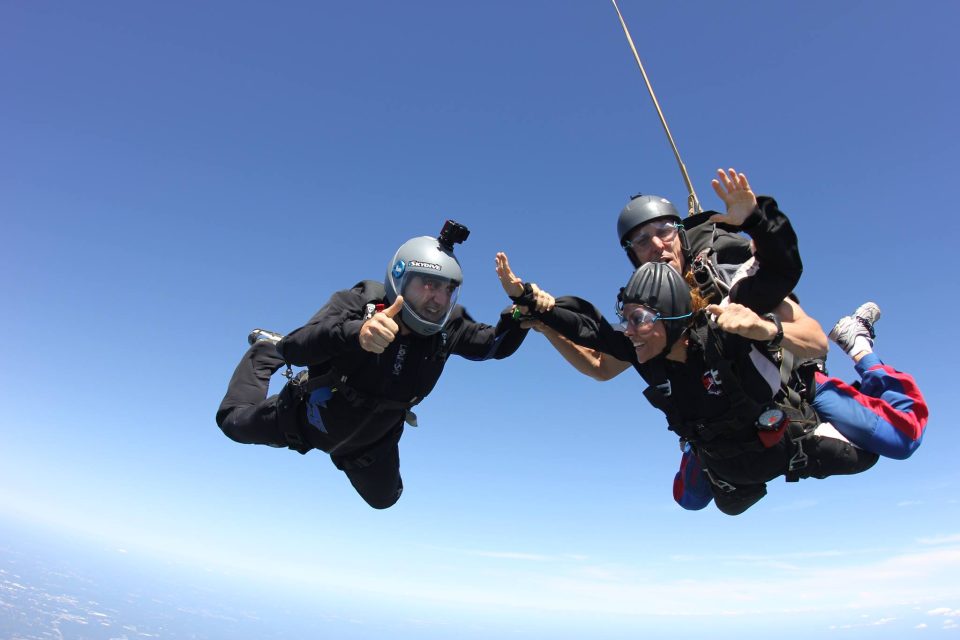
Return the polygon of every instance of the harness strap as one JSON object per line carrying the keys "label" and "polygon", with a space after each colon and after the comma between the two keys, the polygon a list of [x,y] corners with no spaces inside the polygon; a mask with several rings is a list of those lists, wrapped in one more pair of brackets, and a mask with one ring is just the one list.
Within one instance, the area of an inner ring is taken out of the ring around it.
{"label": "harness strap", "polygon": [[712,258],[715,252],[711,246],[699,252],[692,262],[691,271],[701,295],[711,303],[718,304],[729,294],[730,287],[721,278]]}
{"label": "harness strap", "polygon": [[301,401],[296,385],[292,381],[287,383],[278,395],[277,414],[277,422],[281,433],[288,447],[302,454],[306,454],[313,447],[306,442],[301,429],[297,409]]}
{"label": "harness strap", "polygon": [[[803,409],[792,409],[788,414],[790,421],[786,429],[786,437],[790,445],[791,456],[784,475],[787,482],[795,482],[804,477],[803,473],[809,465],[809,457],[803,446],[804,441],[808,441],[814,436],[814,432],[820,420],[812,406],[805,405]],[[794,413],[800,415],[795,418]]]}
{"label": "harness strap", "polygon": [[714,475],[706,465],[702,465],[702,472],[712,484],[724,493],[733,493],[737,489],[735,485],[727,482]]}

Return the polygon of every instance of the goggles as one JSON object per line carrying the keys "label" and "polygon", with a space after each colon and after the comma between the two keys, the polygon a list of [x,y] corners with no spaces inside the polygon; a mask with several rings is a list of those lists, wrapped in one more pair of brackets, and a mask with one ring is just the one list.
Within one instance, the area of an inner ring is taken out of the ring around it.
{"label": "goggles", "polygon": [[621,321],[621,329],[626,330],[631,329],[635,330],[647,324],[653,325],[657,320],[677,320],[687,318],[692,316],[692,312],[680,316],[664,317],[661,313],[642,306],[638,306],[630,312],[626,313],[622,309],[618,309],[617,314]]}
{"label": "goggles", "polygon": [[654,221],[643,225],[643,229],[631,238],[624,241],[623,244],[624,248],[628,250],[633,249],[637,251],[645,251],[652,246],[652,238],[656,237],[665,243],[673,240],[676,236],[679,230],[683,228],[683,224],[673,221]]}

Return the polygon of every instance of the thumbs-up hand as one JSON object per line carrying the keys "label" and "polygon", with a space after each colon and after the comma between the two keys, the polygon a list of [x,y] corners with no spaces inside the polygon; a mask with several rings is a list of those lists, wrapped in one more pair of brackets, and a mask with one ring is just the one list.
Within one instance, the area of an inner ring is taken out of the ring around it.
{"label": "thumbs-up hand", "polygon": [[382,311],[375,314],[361,326],[359,337],[359,342],[362,349],[377,354],[382,353],[392,342],[399,331],[399,326],[394,319],[401,311],[403,304],[403,297],[399,295],[392,304]]}

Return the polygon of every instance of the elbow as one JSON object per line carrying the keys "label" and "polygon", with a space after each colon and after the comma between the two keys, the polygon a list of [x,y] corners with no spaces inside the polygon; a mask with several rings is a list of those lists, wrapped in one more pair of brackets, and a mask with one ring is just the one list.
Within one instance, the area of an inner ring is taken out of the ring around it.
{"label": "elbow", "polygon": [[608,381],[616,377],[616,374],[599,368],[594,369],[587,374],[596,381],[603,382]]}
{"label": "elbow", "polygon": [[795,357],[801,360],[816,359],[825,358],[828,353],[828,349],[825,344],[823,348],[803,347],[793,347],[789,348]]}
{"label": "elbow", "polygon": [[818,341],[816,348],[817,355],[809,357],[826,357],[829,349],[829,343],[826,336],[822,336],[822,339]]}
{"label": "elbow", "polygon": [[811,343],[808,349],[808,353],[802,356],[808,358],[819,358],[826,357],[829,349],[829,342],[826,335],[821,331],[811,339]]}
{"label": "elbow", "polygon": [[828,355],[829,343],[825,336],[822,335],[817,337],[813,337],[799,344],[791,344],[788,348],[797,358],[804,359],[824,358]]}

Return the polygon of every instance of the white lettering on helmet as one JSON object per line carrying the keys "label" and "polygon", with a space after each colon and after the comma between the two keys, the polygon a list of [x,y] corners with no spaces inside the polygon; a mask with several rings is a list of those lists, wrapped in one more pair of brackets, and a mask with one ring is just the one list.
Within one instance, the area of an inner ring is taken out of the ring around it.
{"label": "white lettering on helmet", "polygon": [[418,267],[430,269],[437,271],[442,271],[440,264],[430,263],[415,260],[411,260],[406,264],[410,267]]}

